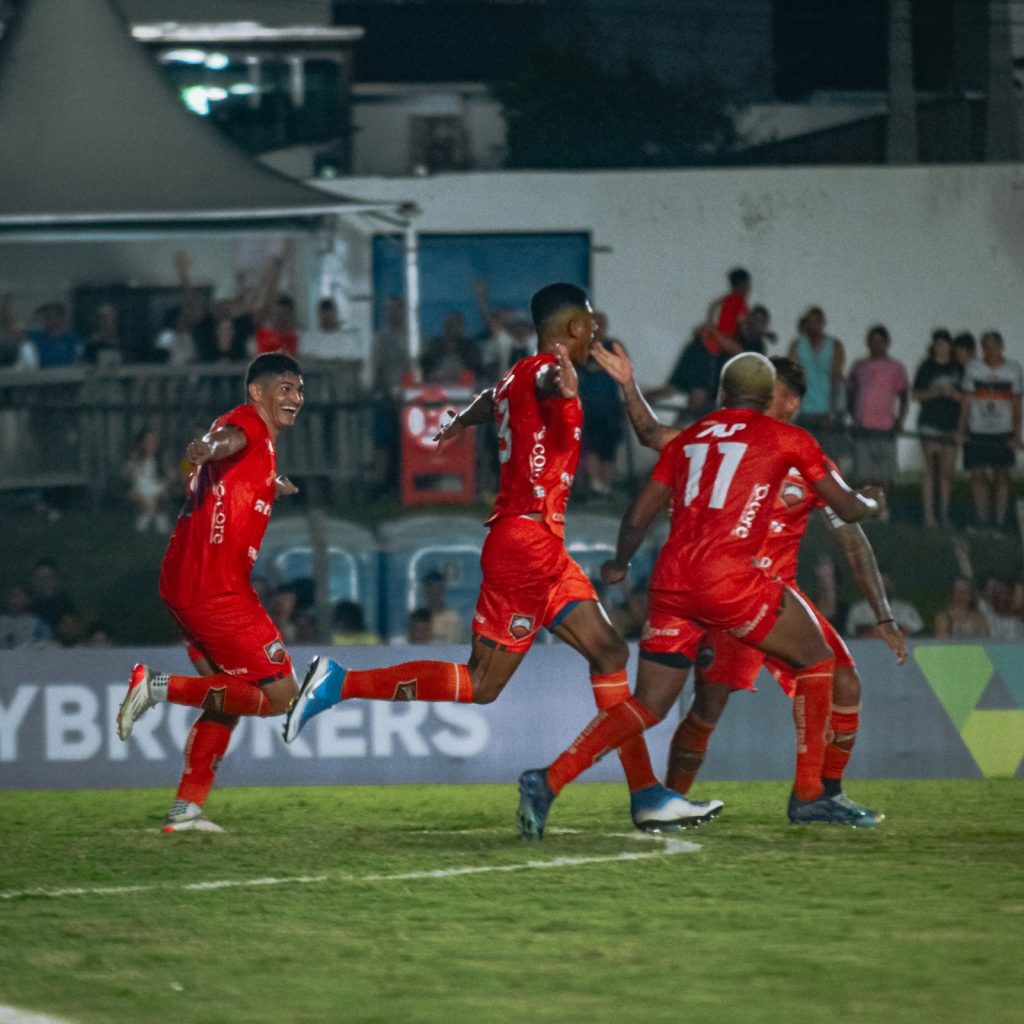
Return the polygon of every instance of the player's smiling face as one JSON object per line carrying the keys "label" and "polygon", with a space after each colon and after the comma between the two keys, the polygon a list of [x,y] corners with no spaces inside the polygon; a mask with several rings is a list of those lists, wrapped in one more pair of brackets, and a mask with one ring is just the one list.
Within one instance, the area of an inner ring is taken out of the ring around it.
{"label": "player's smiling face", "polygon": [[286,373],[253,386],[253,403],[266,421],[276,432],[292,426],[304,403],[302,378],[296,374]]}

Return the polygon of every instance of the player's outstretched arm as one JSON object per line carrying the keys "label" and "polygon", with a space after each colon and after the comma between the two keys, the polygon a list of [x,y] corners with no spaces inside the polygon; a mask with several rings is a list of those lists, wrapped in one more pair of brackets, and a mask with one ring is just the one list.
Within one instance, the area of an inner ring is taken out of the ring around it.
{"label": "player's outstretched arm", "polygon": [[299,489],[287,476],[277,476],[275,480],[275,496],[277,497],[294,495],[299,493]]}
{"label": "player's outstretched arm", "polygon": [[452,413],[452,417],[432,439],[439,444],[458,436],[465,428],[489,421],[494,416],[494,388],[489,388],[477,395],[475,399],[463,410],[456,414]]}
{"label": "player's outstretched arm", "polygon": [[897,664],[903,666],[907,654],[905,637],[894,619],[874,553],[869,541],[859,524],[853,523],[834,524],[830,519],[834,534],[853,573],[856,586],[871,608],[878,624],[880,635],[896,656]]}
{"label": "player's outstretched arm", "polygon": [[628,573],[630,560],[639,548],[651,524],[658,514],[668,503],[672,493],[671,488],[650,478],[628,508],[620,524],[615,556],[602,564],[601,573],[602,581],[610,585],[620,582]]}
{"label": "player's outstretched arm", "polygon": [[837,473],[833,471],[815,482],[813,486],[815,491],[831,508],[839,518],[848,523],[854,523],[882,515],[885,509],[885,499],[883,491],[877,487],[866,487],[858,491],[853,491]]}
{"label": "player's outstretched arm", "polygon": [[227,458],[242,450],[246,444],[245,432],[235,427],[225,426],[210,431],[201,437],[193,439],[186,447],[186,456],[190,462],[197,466]]}
{"label": "player's outstretched arm", "polygon": [[669,427],[660,422],[636,384],[632,360],[619,342],[613,342],[610,350],[602,345],[593,346],[592,353],[596,361],[622,388],[625,410],[640,444],[659,451],[680,432],[677,428]]}

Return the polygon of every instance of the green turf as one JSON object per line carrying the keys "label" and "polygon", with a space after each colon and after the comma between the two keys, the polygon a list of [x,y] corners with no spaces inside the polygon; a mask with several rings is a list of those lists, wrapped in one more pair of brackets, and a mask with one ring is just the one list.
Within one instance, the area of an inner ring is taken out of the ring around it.
{"label": "green turf", "polygon": [[[218,1024],[365,1022],[415,1024],[497,1022],[787,1022],[938,1022],[1019,1022],[1024,981],[1024,789],[1017,780],[983,781],[855,783],[853,795],[889,813],[880,830],[794,829],[784,821],[785,783],[704,784],[728,801],[719,821],[682,837],[700,850],[669,855],[664,841],[632,835],[620,785],[584,784],[569,788],[554,806],[545,842],[526,847],[513,836],[514,792],[511,786],[223,789],[207,805],[227,833],[163,835],[158,830],[168,791],[5,793],[0,829],[0,1003],[80,1021],[183,1022]],[[189,883],[311,876],[323,881],[188,890]],[[145,886],[133,893],[52,895],[57,889]],[[444,877],[395,878],[413,871],[511,867]],[[610,859],[637,853],[660,854],[643,859]]]}

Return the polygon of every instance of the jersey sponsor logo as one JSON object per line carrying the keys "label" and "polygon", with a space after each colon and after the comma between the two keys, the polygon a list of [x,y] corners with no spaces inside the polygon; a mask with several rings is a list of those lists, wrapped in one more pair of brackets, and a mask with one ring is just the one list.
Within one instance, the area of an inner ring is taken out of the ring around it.
{"label": "jersey sponsor logo", "polygon": [[212,488],[215,500],[213,505],[211,519],[211,527],[209,540],[210,544],[223,544],[226,526],[225,495],[225,488],[223,483],[215,483]]}
{"label": "jersey sponsor logo", "polygon": [[276,664],[282,664],[286,661],[287,655],[283,641],[279,637],[264,646],[265,653],[269,661]]}
{"label": "jersey sponsor logo", "polygon": [[769,487],[765,484],[755,484],[745,507],[738,520],[737,524],[731,532],[733,537],[744,538],[749,536],[750,530],[757,515],[763,506],[769,494]]}
{"label": "jersey sponsor logo", "polygon": [[254,547],[250,546],[248,549],[248,555],[250,559],[254,564],[257,559],[258,555],[258,550]]}
{"label": "jersey sponsor logo", "polygon": [[542,474],[547,464],[547,458],[546,449],[543,443],[547,429],[543,427],[532,435],[534,443],[530,453],[530,464],[531,480],[535,479]]}
{"label": "jersey sponsor logo", "polygon": [[259,513],[269,517],[271,514],[272,508],[271,503],[257,499],[254,505],[254,510]]}
{"label": "jersey sponsor logo", "polygon": [[509,623],[508,630],[509,634],[518,640],[525,639],[533,630],[535,617],[517,613],[512,615]]}
{"label": "jersey sponsor logo", "polygon": [[697,438],[711,437],[720,438],[727,438],[746,428],[746,423],[735,423],[729,424],[714,422],[709,424],[697,434]]}
{"label": "jersey sponsor logo", "polygon": [[546,489],[542,486],[536,485],[533,490],[534,497],[539,499],[543,499],[547,495]]}
{"label": "jersey sponsor logo", "polygon": [[731,634],[740,639],[748,635],[762,622],[769,609],[768,603],[763,603],[754,618],[743,624],[730,630]]}

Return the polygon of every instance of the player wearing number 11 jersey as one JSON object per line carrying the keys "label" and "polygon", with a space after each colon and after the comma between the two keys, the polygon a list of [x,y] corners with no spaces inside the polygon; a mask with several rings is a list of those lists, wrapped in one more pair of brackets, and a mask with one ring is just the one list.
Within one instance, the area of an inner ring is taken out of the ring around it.
{"label": "player wearing number 11 jersey", "polygon": [[[439,441],[493,417],[497,425],[500,471],[499,490],[481,557],[483,581],[474,617],[472,648],[467,664],[420,660],[369,670],[344,669],[328,658],[314,658],[284,726],[285,742],[292,742],[310,719],[343,699],[416,700],[489,703],[499,695],[532,644],[541,625],[548,628],[586,657],[597,707],[610,707],[630,697],[626,669],[628,650],[599,605],[593,585],[564,547],[565,511],[579,457],[582,417],[575,366],[586,362],[597,325],[586,292],[570,284],[552,284],[533,295],[531,310],[539,341],[539,353],[516,363],[494,388],[484,392],[439,433]],[[702,821],[720,811],[721,801],[693,803],[666,789],[655,779],[644,738],[637,735],[619,750],[631,793],[633,823],[644,829],[675,827]]]}

